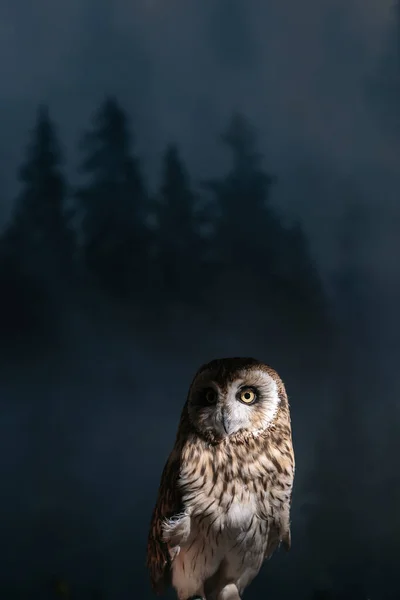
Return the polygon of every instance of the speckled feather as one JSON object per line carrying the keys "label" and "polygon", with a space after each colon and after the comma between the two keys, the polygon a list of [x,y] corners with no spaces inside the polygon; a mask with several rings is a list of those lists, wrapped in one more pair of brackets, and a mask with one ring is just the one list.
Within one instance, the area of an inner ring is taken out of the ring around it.
{"label": "speckled feather", "polygon": [[[253,359],[232,358],[216,360],[201,367],[194,377],[182,414],[174,447],[163,470],[157,501],[152,517],[147,550],[147,563],[154,592],[161,594],[172,583],[172,571],[175,567],[175,578],[179,579],[178,570],[188,568],[189,560],[194,573],[200,569],[196,562],[205,559],[201,571],[207,597],[214,598],[213,588],[217,574],[223,583],[232,580],[225,558],[231,551],[252,567],[237,583],[240,593],[257,573],[264,558],[269,558],[281,542],[288,551],[291,545],[290,526],[290,510],[295,463],[292,444],[289,406],[284,385],[275,370]],[[251,430],[241,429],[223,438],[211,429],[203,428],[191,419],[189,399],[194,396],[195,389],[211,379],[223,394],[239,378],[257,382],[263,374],[268,375],[274,383],[279,400],[276,411],[265,428],[265,410],[255,404],[251,413]],[[227,539],[236,542],[227,549]],[[193,594],[199,590],[193,586]]]}

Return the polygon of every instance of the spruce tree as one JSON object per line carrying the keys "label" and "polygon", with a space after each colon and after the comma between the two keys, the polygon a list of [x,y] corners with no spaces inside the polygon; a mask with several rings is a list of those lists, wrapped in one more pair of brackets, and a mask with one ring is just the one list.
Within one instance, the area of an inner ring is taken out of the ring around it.
{"label": "spruce tree", "polygon": [[[140,292],[143,286],[147,263],[146,192],[138,158],[132,154],[132,139],[126,114],[114,98],[107,98],[95,115],[92,129],[84,135],[81,144],[81,149],[84,154],[81,171],[87,181],[77,192],[77,208],[81,215],[83,259],[87,269],[97,283],[109,293],[120,298],[127,299]],[[140,287],[136,284],[141,281]]]}
{"label": "spruce tree", "polygon": [[16,199],[10,222],[3,234],[0,245],[0,290],[2,314],[5,318],[0,320],[0,331],[2,339],[16,345],[20,354],[21,344],[30,341],[43,343],[56,336],[60,313],[59,305],[71,280],[73,251],[73,235],[69,226],[66,208],[67,185],[61,169],[62,161],[59,142],[47,107],[41,106],[38,111],[32,137],[27,149],[26,158],[19,171],[20,192]]}
{"label": "spruce tree", "polygon": [[271,187],[275,178],[262,169],[262,155],[258,152],[256,135],[254,129],[242,114],[234,114],[221,138],[224,145],[228,148],[230,155],[230,169],[224,178],[209,182],[207,186],[213,192],[220,215],[215,228],[215,237],[217,253],[223,264],[231,267],[235,264],[235,269],[248,269],[251,264],[255,268],[261,257],[265,267],[270,258],[267,248],[271,246],[280,226],[274,212],[269,205]]}
{"label": "spruce tree", "polygon": [[62,159],[60,148],[55,129],[46,106],[41,106],[38,111],[36,123],[32,133],[32,139],[28,146],[26,159],[19,171],[21,190],[15,202],[15,206],[9,226],[6,230],[3,240],[4,246],[17,261],[35,275],[54,279],[69,266],[72,256],[72,232],[68,225],[66,207],[67,185],[61,169]]}
{"label": "spruce tree", "polygon": [[155,267],[158,273],[162,289],[168,299],[173,302],[191,302],[199,293],[198,286],[195,285],[205,266],[205,241],[201,234],[201,227],[204,217],[199,199],[193,191],[187,170],[180,156],[177,145],[169,144],[163,156],[161,185],[157,195],[156,210],[157,229],[156,234],[156,263]]}
{"label": "spruce tree", "polygon": [[[285,226],[282,216],[272,202],[272,190],[277,178],[264,169],[255,130],[243,115],[234,114],[221,140],[229,150],[230,167],[226,176],[206,184],[213,196],[217,214],[213,234],[214,254],[218,263],[223,282],[221,291],[226,296],[227,287],[234,286],[230,293],[230,304],[237,315],[239,309],[249,314],[249,305],[258,305],[268,322],[269,331],[277,327],[277,335],[290,334],[293,338],[301,332],[315,333],[329,323],[325,296],[316,267],[313,263],[305,234],[299,224]],[[242,281],[244,285],[238,285],[237,281]]]}
{"label": "spruce tree", "polygon": [[300,333],[306,334],[309,341],[313,335],[320,339],[320,344],[326,338],[332,325],[327,296],[318,269],[311,252],[309,242],[300,223],[296,222],[285,227],[282,231],[280,241],[277,240],[276,253],[277,274],[279,291],[278,296],[281,302],[287,306],[289,314],[288,323]]}

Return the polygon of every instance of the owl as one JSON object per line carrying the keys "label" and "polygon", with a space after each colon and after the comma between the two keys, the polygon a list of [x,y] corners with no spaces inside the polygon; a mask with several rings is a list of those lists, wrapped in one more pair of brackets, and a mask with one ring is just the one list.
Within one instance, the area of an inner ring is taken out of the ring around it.
{"label": "owl", "polygon": [[242,593],[259,572],[264,560],[269,558],[281,543],[289,551],[291,543],[290,512],[295,466],[288,399],[283,382],[272,368],[252,358],[227,358],[214,360],[200,368],[192,381],[182,413],[174,446],[162,473],[157,501],[153,512],[147,546],[147,565],[154,591],[161,595],[171,584],[180,600],[199,598],[206,600],[240,600]]}

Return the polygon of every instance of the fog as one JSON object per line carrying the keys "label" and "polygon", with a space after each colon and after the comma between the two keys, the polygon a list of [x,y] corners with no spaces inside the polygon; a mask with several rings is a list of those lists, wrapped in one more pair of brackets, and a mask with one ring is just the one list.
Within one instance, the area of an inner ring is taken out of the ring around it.
{"label": "fog", "polygon": [[[67,179],[72,190],[84,181],[78,143],[107,94],[115,95],[130,119],[137,154],[151,195],[159,189],[165,145],[177,141],[194,187],[201,194],[204,179],[224,176],[229,168],[228,156],[219,138],[233,112],[241,111],[255,127],[266,171],[276,176],[269,200],[284,224],[299,219],[324,288],[329,317],[315,325],[312,290],[300,316],[292,293],[274,308],[269,284],[253,283],[266,279],[268,252],[259,263],[249,250],[247,264],[219,270],[220,284],[203,271],[193,290],[206,295],[197,308],[154,287],[146,300],[123,303],[100,292],[83,268],[66,290],[58,287],[49,305],[35,313],[37,300],[28,284],[9,294],[10,280],[0,275],[1,403],[0,434],[1,510],[3,521],[0,591],[4,598],[56,598],[55,580],[67,580],[73,599],[152,597],[145,565],[147,531],[161,471],[172,445],[191,378],[202,363],[222,356],[254,356],[276,368],[286,384],[291,406],[297,467],[293,503],[291,552],[274,554],[245,596],[318,598],[318,589],[332,598],[395,598],[400,593],[396,573],[399,526],[398,427],[399,294],[400,56],[396,54],[396,8],[390,0],[288,0],[138,1],[72,0],[67,2],[0,0],[0,100],[2,131],[0,142],[0,221],[6,233],[24,182],[17,176],[40,104],[47,104],[62,145]],[[146,285],[141,271],[135,280],[135,290]],[[242,211],[251,226],[253,215],[246,205]],[[31,310],[39,329],[28,328]],[[243,223],[235,221],[239,244]]]}

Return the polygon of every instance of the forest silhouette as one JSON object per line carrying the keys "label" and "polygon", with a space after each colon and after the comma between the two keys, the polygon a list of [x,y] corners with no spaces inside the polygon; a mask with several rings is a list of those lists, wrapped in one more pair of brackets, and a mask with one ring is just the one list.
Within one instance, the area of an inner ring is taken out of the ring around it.
{"label": "forest silhouette", "polygon": [[243,115],[234,113],[221,137],[230,159],[229,172],[217,179],[203,182],[195,190],[178,147],[170,143],[162,157],[161,180],[155,193],[149,193],[133,141],[127,116],[115,98],[107,98],[94,116],[91,126],[83,135],[79,144],[81,159],[79,171],[83,183],[74,189],[66,180],[59,140],[47,106],[39,108],[24,162],[19,171],[20,192],[14,203],[14,209],[1,241],[1,296],[3,307],[2,340],[18,340],[19,349],[25,338],[37,335],[37,344],[59,330],[57,301],[65,291],[91,291],[128,308],[143,322],[168,318],[169,312],[189,307],[223,319],[224,311],[245,305],[262,307],[262,312],[273,314],[287,332],[319,332],[329,321],[326,297],[305,236],[299,223],[285,223],[271,202],[274,186],[279,184],[274,176],[263,169],[255,131]]}
{"label": "forest silhouette", "polygon": [[[358,384],[355,376],[360,358],[358,333],[364,325],[359,296],[363,287],[351,260],[358,209],[344,216],[340,244],[344,262],[335,283],[335,303],[325,287],[300,222],[290,222],[272,200],[280,179],[267,170],[258,147],[256,130],[243,114],[232,114],[220,136],[230,167],[218,177],[194,184],[179,146],[170,142],[160,159],[160,180],[150,190],[127,114],[115,97],[107,97],[94,114],[93,120],[79,141],[79,185],[73,186],[66,178],[60,140],[47,106],[40,106],[18,177],[20,189],[0,242],[0,342],[3,370],[22,380],[37,367],[37,382],[46,370],[69,369],[73,358],[79,363],[86,336],[105,338],[110,347],[118,339],[117,363],[125,353],[124,343],[133,344],[167,362],[179,361],[210,347],[210,338],[233,337],[247,347],[273,354],[274,365],[284,372],[288,390],[297,389],[303,407],[294,409],[294,419],[305,419],[300,411],[324,411],[327,397],[335,399],[329,427],[316,434],[315,461],[294,496],[295,514],[302,523],[292,545],[300,547],[292,568],[302,575],[288,579],[281,595],[292,597],[300,580],[307,598],[367,598],[370,573],[374,570],[374,583],[384,581],[390,592],[380,597],[398,597],[392,591],[398,589],[391,527],[400,499],[399,484],[392,485],[390,503],[384,489],[373,493],[388,509],[377,524],[368,510],[358,510],[359,498],[371,496],[372,475],[382,467],[372,460],[358,407],[368,382]],[[37,547],[47,547],[44,556],[58,557],[53,565],[46,557],[24,588],[4,583],[4,598],[111,598],[99,582],[80,590],[79,583],[63,582],[71,556],[93,536],[85,555],[77,558],[107,571],[108,555],[99,557],[95,532],[102,524],[93,525],[83,516],[96,501],[94,492],[85,496],[77,480],[58,473],[68,462],[72,447],[66,445],[63,424],[52,391],[61,386],[53,372],[50,389],[42,393],[29,426],[43,441],[31,443],[27,470],[33,477],[30,494],[55,494],[55,499],[36,507],[27,517],[25,532],[15,536],[10,525],[9,544],[27,546],[34,555]],[[270,585],[277,598],[285,573],[278,560],[270,582],[260,580],[248,594],[259,594]],[[115,552],[128,563],[135,544],[134,533],[120,524],[121,543]],[[120,384],[132,405],[136,400],[135,383],[112,381],[109,406],[116,401]],[[124,570],[129,594],[136,576],[143,579],[142,565]],[[393,433],[381,448],[382,456],[393,456]],[[94,371],[100,383],[91,394],[95,397],[101,387],[101,361]],[[141,499],[135,509],[147,507],[149,500]],[[88,354],[98,352],[95,341]],[[158,479],[158,472],[154,472],[152,486]]]}

